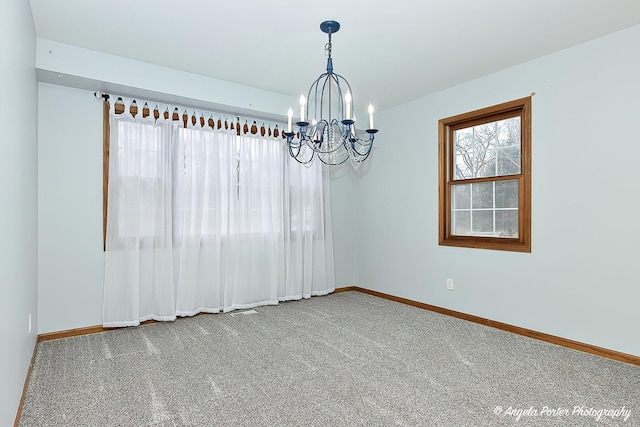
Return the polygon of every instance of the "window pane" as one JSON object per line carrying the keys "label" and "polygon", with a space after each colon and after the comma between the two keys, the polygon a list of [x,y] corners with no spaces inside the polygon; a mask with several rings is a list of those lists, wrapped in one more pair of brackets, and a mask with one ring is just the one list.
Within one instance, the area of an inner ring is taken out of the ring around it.
{"label": "window pane", "polygon": [[472,128],[467,128],[454,131],[455,151],[454,179],[460,179],[473,178],[474,176],[473,164],[474,156],[473,145],[474,137]]}
{"label": "window pane", "polygon": [[456,130],[453,133],[455,148],[454,179],[462,179],[498,176],[508,174],[520,174],[520,116],[510,118]]}
{"label": "window pane", "polygon": [[495,183],[496,191],[496,208],[518,208],[518,180],[510,180],[508,181],[500,181]]}
{"label": "window pane", "polygon": [[457,212],[453,212],[452,219],[452,234],[457,235],[464,235],[469,234],[470,230],[470,211],[459,211]]}
{"label": "window pane", "polygon": [[518,238],[518,210],[496,210],[496,230],[498,237],[513,238]]}
{"label": "window pane", "polygon": [[465,185],[452,185],[452,191],[454,192],[453,203],[453,209],[470,209],[470,194],[471,184]]}
{"label": "window pane", "polygon": [[520,174],[520,166],[521,162],[520,155],[520,146],[512,146],[499,149],[497,158],[498,160],[498,175],[509,175]]}
{"label": "window pane", "polygon": [[498,147],[517,146],[519,150],[521,144],[520,131],[521,125],[520,120],[520,116],[516,116],[508,119],[497,121],[497,129]]}
{"label": "window pane", "polygon": [[493,210],[483,210],[481,211],[472,211],[472,229],[473,235],[493,235]]}
{"label": "window pane", "polygon": [[[518,180],[513,180],[503,181],[457,185],[453,185],[454,197],[452,209],[452,235],[468,235],[484,237],[502,237],[509,238],[518,237]],[[470,194],[473,198],[469,204]]]}
{"label": "window pane", "polygon": [[489,182],[487,183],[481,183],[471,184],[472,190],[472,209],[485,208],[493,208],[493,182]]}

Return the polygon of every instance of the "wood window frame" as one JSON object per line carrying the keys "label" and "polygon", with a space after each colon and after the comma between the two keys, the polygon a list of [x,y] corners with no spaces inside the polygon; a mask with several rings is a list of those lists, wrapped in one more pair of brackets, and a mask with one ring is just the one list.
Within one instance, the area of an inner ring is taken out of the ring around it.
{"label": "wood window frame", "polygon": [[[439,120],[438,127],[438,175],[439,245],[522,252],[531,253],[531,96]],[[454,128],[466,127],[498,120],[507,117],[513,117],[519,115],[521,120],[521,169],[519,175],[508,175],[486,178],[475,178],[467,180],[456,180],[453,175],[454,147],[453,132]],[[451,230],[451,191],[452,185],[465,183],[490,182],[496,182],[505,179],[518,180],[518,238],[511,238],[480,236],[452,235]]]}

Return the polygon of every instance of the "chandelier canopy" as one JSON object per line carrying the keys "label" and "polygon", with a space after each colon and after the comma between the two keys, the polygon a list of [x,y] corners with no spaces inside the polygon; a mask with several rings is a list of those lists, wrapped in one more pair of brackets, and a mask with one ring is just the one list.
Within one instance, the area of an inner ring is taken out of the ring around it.
{"label": "chandelier canopy", "polygon": [[292,157],[302,164],[310,163],[316,155],[319,160],[328,165],[340,165],[348,160],[355,169],[368,158],[373,145],[374,135],[378,132],[373,123],[373,107],[370,103],[368,110],[369,116],[368,128],[363,132],[356,129],[356,118],[354,114],[354,99],[349,82],[333,70],[331,37],[341,28],[337,21],[323,21],[319,28],[328,35],[328,43],[324,46],[327,57],[327,70],[312,83],[306,98],[301,94],[300,101],[300,117],[296,124],[299,130],[295,133],[292,128],[293,110],[289,109],[286,135],[289,151]]}

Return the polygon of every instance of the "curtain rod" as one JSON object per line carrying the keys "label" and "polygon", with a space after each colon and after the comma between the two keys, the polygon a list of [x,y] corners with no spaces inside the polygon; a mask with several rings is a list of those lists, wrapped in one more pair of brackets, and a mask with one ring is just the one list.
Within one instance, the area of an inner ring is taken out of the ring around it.
{"label": "curtain rod", "polygon": [[162,102],[146,99],[139,99],[138,97],[132,96],[106,93],[99,91],[95,91],[93,94],[96,99],[108,102],[110,98],[115,98],[117,103],[117,101],[120,97],[130,98],[138,103],[138,101],[147,103],[147,105],[155,103],[155,104],[162,105],[173,108],[173,110],[183,111],[189,114],[189,111],[218,116],[221,118],[236,118],[238,121],[253,122],[257,124],[268,125],[273,125],[279,128],[284,128],[284,121],[280,121],[257,116],[246,116],[226,111],[215,111],[202,109],[194,107],[189,107],[177,105],[172,103]]}

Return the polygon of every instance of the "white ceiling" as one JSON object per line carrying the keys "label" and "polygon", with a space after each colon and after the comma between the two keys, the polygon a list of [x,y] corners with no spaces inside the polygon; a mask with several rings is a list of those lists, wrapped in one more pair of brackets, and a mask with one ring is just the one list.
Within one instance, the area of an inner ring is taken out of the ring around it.
{"label": "white ceiling", "polygon": [[640,23],[640,0],[325,0],[319,1],[289,0],[208,0],[30,0],[37,36],[42,38],[294,96],[307,91],[311,83],[326,67],[324,47],[328,37],[319,30],[320,22],[330,19],[340,21],[341,29],[333,37],[333,59],[335,71],[348,79],[360,103],[372,101],[378,110],[406,102],[464,82]]}

